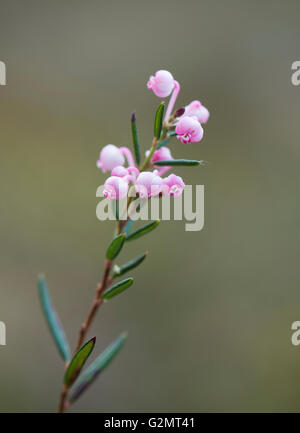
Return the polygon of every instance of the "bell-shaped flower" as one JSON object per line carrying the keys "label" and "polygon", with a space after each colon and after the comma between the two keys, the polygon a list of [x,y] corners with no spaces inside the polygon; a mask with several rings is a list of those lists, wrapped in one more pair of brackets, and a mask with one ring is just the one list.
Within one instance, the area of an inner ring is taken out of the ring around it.
{"label": "bell-shaped flower", "polygon": [[[151,161],[158,170],[159,175],[161,176],[166,172],[172,168],[169,166],[165,166],[163,167],[159,166],[155,166],[155,162],[160,161],[174,160],[171,154],[169,147],[163,146],[162,147],[155,151],[151,160]],[[149,152],[148,150],[146,153],[146,157],[148,156]]]}
{"label": "bell-shaped flower", "polygon": [[201,104],[201,102],[197,100],[195,100],[185,107],[185,111],[183,116],[191,116],[189,117],[195,116],[200,123],[205,123],[208,121],[210,114],[207,108]]}
{"label": "bell-shaped flower", "polygon": [[167,97],[170,95],[174,87],[174,79],[171,73],[165,70],[160,70],[156,72],[155,76],[151,75],[147,84],[148,89],[151,89],[154,93],[157,96],[162,98]]}
{"label": "bell-shaped flower", "polygon": [[135,183],[136,182],[136,178],[140,173],[140,171],[135,167],[130,167],[126,168],[122,166],[116,166],[111,172],[111,176],[116,176],[122,178],[122,179],[127,181],[128,183],[131,182]]}
{"label": "bell-shaped flower", "polygon": [[118,147],[112,144],[108,144],[101,150],[99,159],[97,162],[97,167],[102,168],[100,169],[104,172],[109,171],[116,167],[117,166],[123,166],[125,162],[125,160],[124,156]]}
{"label": "bell-shaped flower", "polygon": [[162,179],[159,175],[157,170],[153,171],[155,172],[151,172],[145,171],[140,173],[136,180],[136,182],[135,187],[137,192],[140,196],[142,198],[148,198],[152,196],[156,196],[161,192],[162,188]]}
{"label": "bell-shaped flower", "polygon": [[203,136],[203,129],[201,125],[195,116],[191,117],[187,116],[183,116],[179,121],[176,126],[176,131],[177,137],[182,143],[197,142],[201,141],[201,140]]}
{"label": "bell-shaped flower", "polygon": [[124,177],[128,175],[128,169],[122,166],[123,165],[119,165],[115,167],[114,167],[111,172],[111,176],[122,177]]}
{"label": "bell-shaped flower", "polygon": [[122,147],[118,148],[118,147],[112,144],[107,144],[101,151],[99,159],[96,164],[103,172],[109,171],[113,169],[118,166],[123,166],[125,163],[125,156],[127,160],[129,165],[130,166],[134,166],[134,160],[131,151],[126,147]]}
{"label": "bell-shaped flower", "polygon": [[104,189],[103,192],[104,196],[110,200],[117,200],[125,198],[127,196],[129,185],[128,187],[128,182],[127,180],[120,177],[115,176],[111,176],[105,181],[104,185]]}
{"label": "bell-shaped flower", "polygon": [[165,195],[168,195],[177,197],[181,195],[185,185],[181,177],[174,174],[170,174],[167,178],[163,178],[163,183],[162,190]]}

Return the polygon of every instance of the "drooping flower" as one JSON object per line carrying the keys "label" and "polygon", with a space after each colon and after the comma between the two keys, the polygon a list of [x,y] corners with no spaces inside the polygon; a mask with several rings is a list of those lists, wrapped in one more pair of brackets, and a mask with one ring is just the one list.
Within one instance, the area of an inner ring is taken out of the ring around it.
{"label": "drooping flower", "polygon": [[170,95],[174,87],[174,79],[171,73],[165,70],[160,70],[156,72],[155,76],[151,75],[147,84],[148,89],[151,89],[154,93],[157,96],[162,98],[167,97]]}
{"label": "drooping flower", "polygon": [[161,191],[162,187],[162,179],[159,175],[157,170],[153,171],[155,172],[151,172],[145,171],[140,173],[136,180],[136,184],[135,187],[141,198],[149,198],[149,197],[158,195]]}
{"label": "drooping flower", "polygon": [[122,166],[125,164],[125,160],[124,155],[127,159],[129,166],[134,165],[134,160],[131,151],[126,147],[122,147],[118,148],[118,147],[112,144],[107,144],[109,145],[104,146],[100,153],[100,157],[96,164],[104,173],[113,169],[118,166]]}
{"label": "drooping flower", "polygon": [[102,171],[105,172],[113,169],[114,167],[119,166],[123,166],[125,162],[125,160],[124,156],[118,147],[112,144],[108,144],[101,150],[99,159],[97,162],[97,167],[101,168]]}
{"label": "drooping flower", "polygon": [[205,123],[208,121],[210,114],[207,108],[201,104],[201,102],[197,100],[195,100],[185,107],[185,111],[183,115],[184,116],[191,116],[189,117],[195,116],[200,123]]}
{"label": "drooping flower", "polygon": [[177,197],[181,195],[185,185],[181,177],[174,174],[170,174],[167,178],[163,178],[163,183],[162,190],[165,195],[168,195]]}
{"label": "drooping flower", "polygon": [[105,181],[104,185],[104,189],[103,192],[104,196],[110,200],[114,200],[115,199],[117,200],[125,198],[127,194],[129,186],[127,180],[120,177],[115,176],[111,176]]}
{"label": "drooping flower", "polygon": [[114,167],[111,172],[111,176],[122,177],[124,177],[128,175],[128,169],[122,166],[123,165],[119,165],[115,167]]}
{"label": "drooping flower", "polygon": [[[169,170],[172,168],[169,166],[165,166],[163,167],[159,166],[155,166],[155,162],[158,161],[162,161],[173,160],[169,147],[163,146],[161,148],[155,151],[151,160],[151,161],[158,170],[159,175],[161,176]],[[146,151],[146,157],[147,157],[150,151]]]}
{"label": "drooping flower", "polygon": [[111,176],[116,176],[122,178],[122,179],[127,181],[128,183],[131,182],[135,183],[136,182],[136,178],[140,173],[140,171],[135,167],[130,167],[126,168],[122,166],[116,166],[111,172]]}
{"label": "drooping flower", "polygon": [[201,140],[203,136],[203,129],[201,125],[195,116],[191,117],[187,116],[183,116],[179,121],[176,126],[176,131],[177,137],[182,143],[197,142],[201,141]]}

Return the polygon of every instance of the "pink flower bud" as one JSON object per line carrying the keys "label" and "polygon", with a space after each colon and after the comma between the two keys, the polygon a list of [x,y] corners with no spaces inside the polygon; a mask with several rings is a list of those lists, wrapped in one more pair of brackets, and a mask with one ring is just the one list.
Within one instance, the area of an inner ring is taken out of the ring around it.
{"label": "pink flower bud", "polygon": [[130,167],[126,168],[122,166],[116,166],[111,172],[111,176],[116,176],[121,178],[127,182],[127,183],[131,182],[135,183],[136,182],[136,178],[139,174],[140,173],[138,169],[135,167]]}
{"label": "pink flower bud", "polygon": [[173,77],[171,73],[165,70],[160,70],[156,72],[155,76],[150,76],[150,78],[147,84],[148,89],[151,89],[154,93],[157,96],[162,98],[167,97],[170,95],[174,87],[174,81]]}
{"label": "pink flower bud", "polygon": [[[173,160],[173,158],[172,156],[169,148],[165,146],[162,146],[161,148],[155,151],[151,160],[154,165],[158,170],[160,176],[164,174],[166,172],[172,168],[169,166],[159,167],[161,166],[155,166],[155,162],[165,160],[165,161],[169,160]],[[149,152],[148,150],[146,153],[146,156],[148,156]]]}
{"label": "pink flower bud", "polygon": [[158,195],[161,191],[162,187],[162,178],[159,176],[157,171],[156,170],[153,172],[149,172],[145,171],[140,173],[136,181],[136,190],[142,198],[149,198],[149,197]]}
{"label": "pink flower bud", "polygon": [[200,123],[205,123],[208,121],[210,114],[207,108],[202,105],[200,101],[196,100],[194,101],[193,101],[187,106],[185,108],[184,116],[191,116],[189,117],[195,116]]}
{"label": "pink flower bud", "polygon": [[124,165],[125,161],[124,155],[122,153],[119,149],[119,148],[112,144],[107,144],[101,151],[99,159],[97,162],[97,167],[102,168],[100,169],[104,172],[111,170],[117,166]]}
{"label": "pink flower bud", "polygon": [[110,200],[112,200],[116,199],[116,200],[125,198],[127,196],[128,188],[128,182],[124,179],[120,177],[115,176],[111,176],[105,181],[104,185],[104,189],[103,192],[104,196]]}
{"label": "pink flower bud", "polygon": [[128,175],[128,169],[120,165],[114,167],[111,172],[111,176],[124,177]]}
{"label": "pink flower bud", "polygon": [[201,125],[195,116],[193,117],[192,117],[185,116],[180,119],[178,123],[177,122],[176,131],[177,137],[182,143],[197,142],[201,141],[201,140],[203,136],[203,129]]}
{"label": "pink flower bud", "polygon": [[181,177],[177,176],[174,174],[170,174],[168,177],[163,179],[163,185],[162,189],[164,194],[177,197],[181,195],[185,185]]}
{"label": "pink flower bud", "polygon": [[162,146],[161,148],[155,151],[152,158],[152,162],[155,163],[156,161],[167,160],[172,160],[173,158],[172,156],[169,148],[165,146]]}

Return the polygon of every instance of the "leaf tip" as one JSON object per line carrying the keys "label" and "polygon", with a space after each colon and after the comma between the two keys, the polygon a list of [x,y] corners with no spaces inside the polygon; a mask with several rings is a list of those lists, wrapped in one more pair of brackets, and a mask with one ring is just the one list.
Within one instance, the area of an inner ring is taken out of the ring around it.
{"label": "leaf tip", "polygon": [[39,273],[37,279],[38,283],[45,281],[45,277],[44,273]]}

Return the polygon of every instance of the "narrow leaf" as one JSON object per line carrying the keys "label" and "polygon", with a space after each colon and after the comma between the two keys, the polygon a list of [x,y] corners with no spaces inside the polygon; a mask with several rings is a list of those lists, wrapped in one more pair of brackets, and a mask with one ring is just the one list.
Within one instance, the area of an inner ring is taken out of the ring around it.
{"label": "narrow leaf", "polygon": [[131,121],[131,125],[133,142],[135,158],[137,165],[141,164],[140,163],[140,148],[138,132],[137,127],[136,118],[136,114],[134,111],[132,114]]}
{"label": "narrow leaf", "polygon": [[156,228],[160,222],[161,221],[157,220],[152,222],[142,227],[131,233],[126,237],[126,241],[130,241],[138,238],[148,233]]}
{"label": "narrow leaf", "polygon": [[126,235],[127,234],[123,233],[114,238],[107,250],[106,257],[108,260],[112,260],[117,257],[117,256],[120,252],[123,246],[125,239]]}
{"label": "narrow leaf", "polygon": [[117,339],[106,348],[86,370],[83,374],[69,400],[72,403],[79,398],[79,397],[95,380],[102,371],[107,367],[120,351],[124,345],[127,338],[127,333],[122,333]]}
{"label": "narrow leaf", "polygon": [[163,160],[157,161],[156,160],[155,165],[160,166],[196,166],[201,165],[201,161],[195,160],[177,159],[175,160]]}
{"label": "narrow leaf", "polygon": [[114,268],[113,278],[118,277],[129,271],[136,267],[143,262],[146,257],[148,253],[149,252],[144,252],[146,253],[141,254],[125,264],[121,266],[119,266],[115,265]]}
{"label": "narrow leaf", "polygon": [[157,140],[160,137],[163,123],[163,119],[165,106],[164,102],[160,104],[156,112],[154,124],[154,136]]}
{"label": "narrow leaf", "polygon": [[65,375],[64,384],[69,388],[74,382],[80,373],[86,361],[90,355],[93,350],[95,345],[96,337],[93,337],[78,350],[72,359],[66,371]]}
{"label": "narrow leaf", "polygon": [[53,307],[44,276],[40,275],[38,278],[38,287],[40,299],[42,307],[48,326],[53,337],[55,341],[57,347],[64,361],[68,361],[71,357],[69,346],[67,339],[59,319],[56,312]]}
{"label": "narrow leaf", "polygon": [[122,281],[115,284],[108,288],[101,296],[102,299],[104,300],[108,300],[115,296],[119,294],[128,288],[133,284],[133,278],[129,278],[122,280]]}

